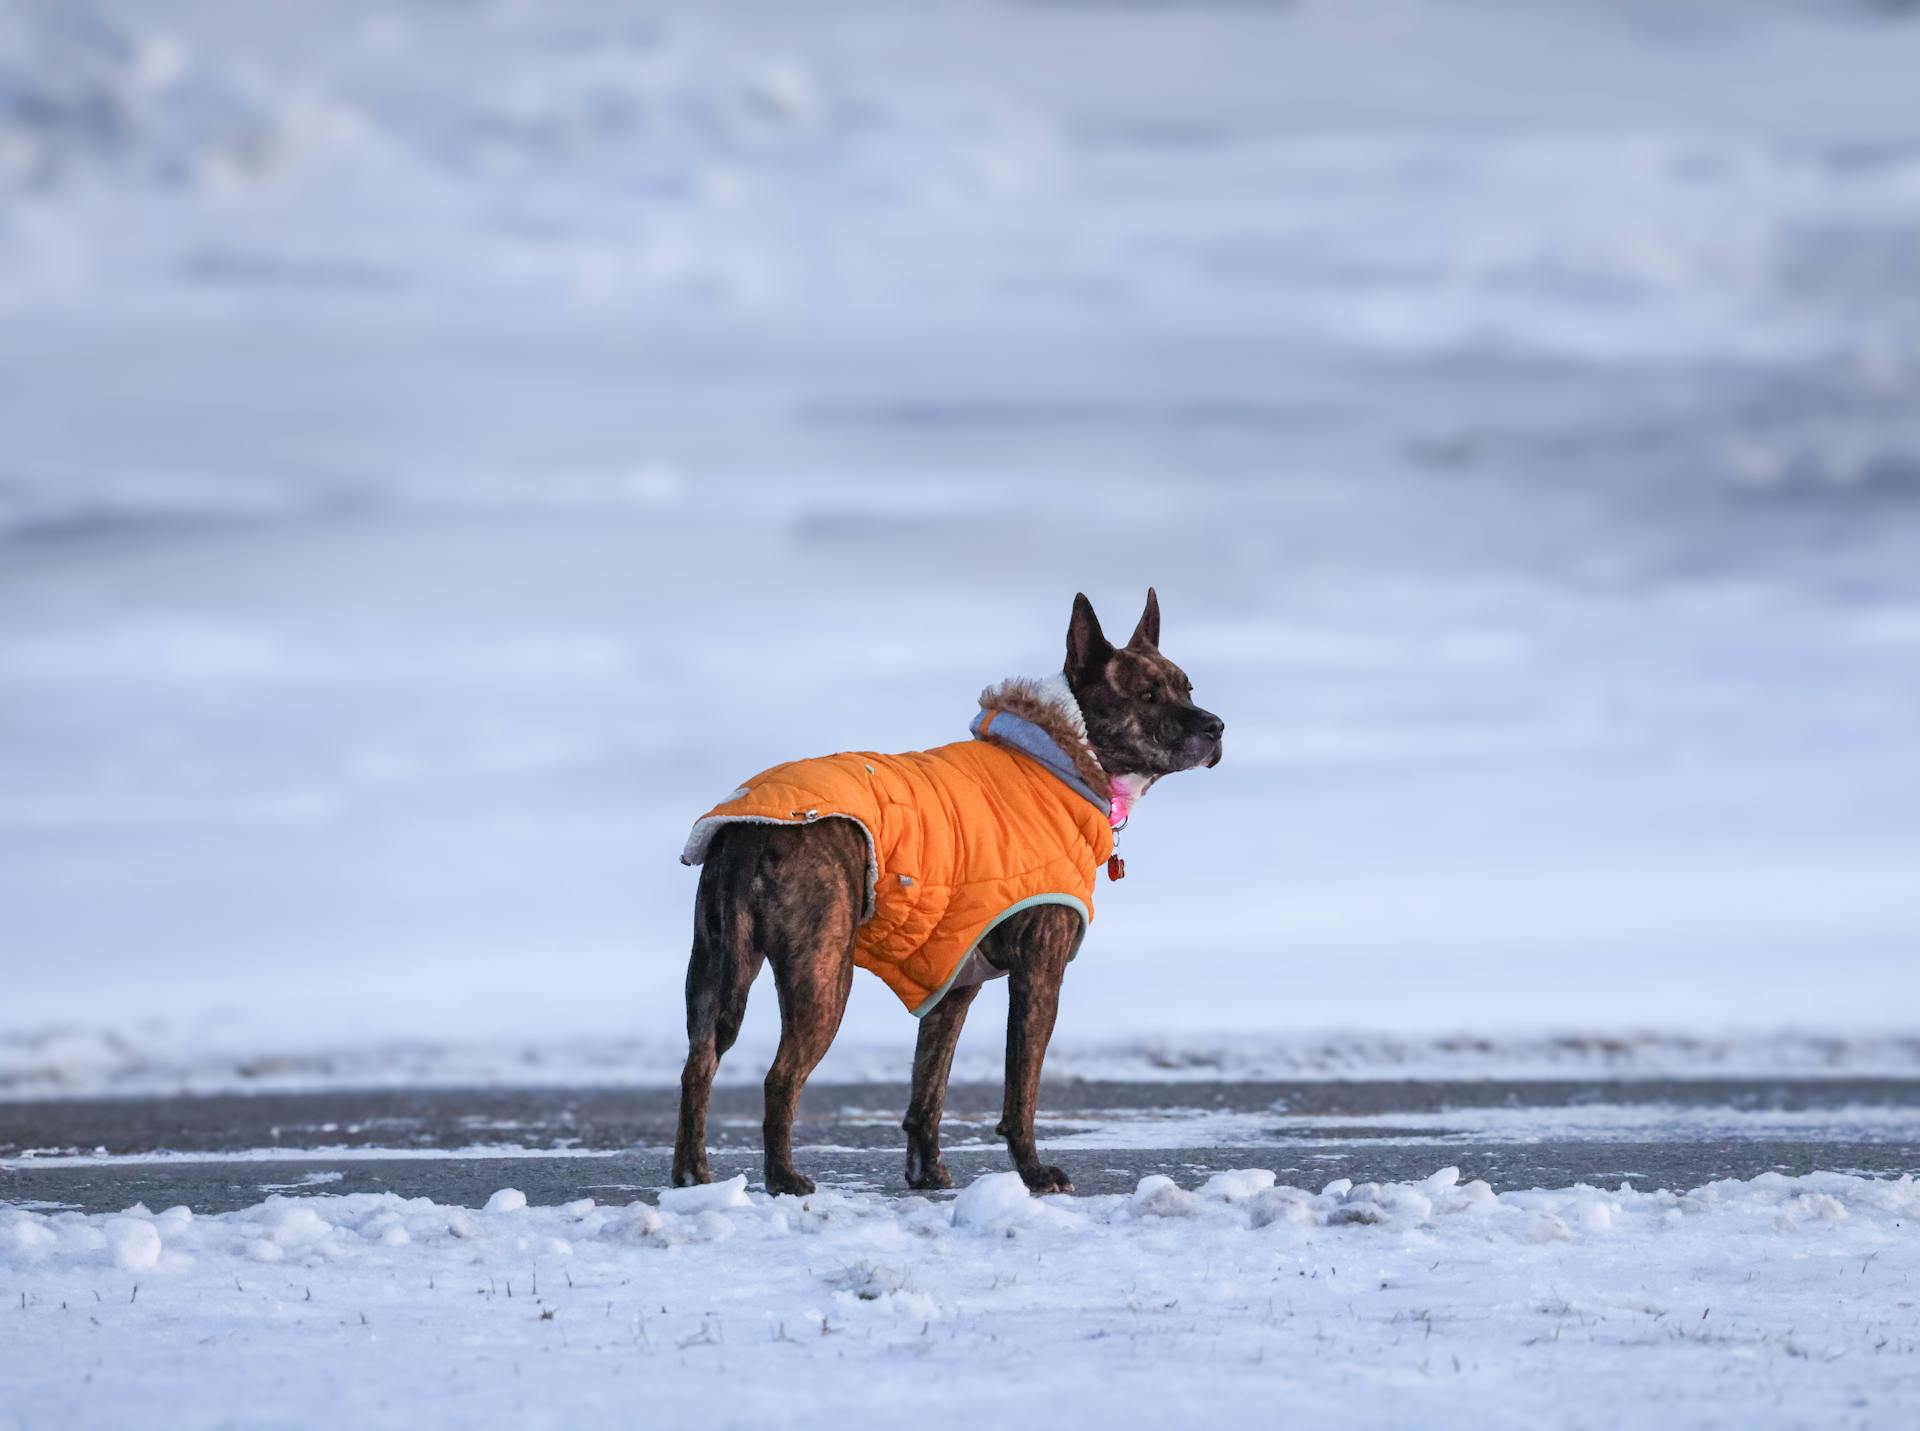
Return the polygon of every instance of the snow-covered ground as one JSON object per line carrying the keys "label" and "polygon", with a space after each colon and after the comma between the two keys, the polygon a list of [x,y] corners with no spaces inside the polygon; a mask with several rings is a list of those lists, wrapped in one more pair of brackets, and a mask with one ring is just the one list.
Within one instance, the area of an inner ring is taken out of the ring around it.
{"label": "snow-covered ground", "polygon": [[[1061,1057],[1261,1062],[1341,1028],[1419,1061],[1457,1030],[1524,1052],[1541,1028],[1762,1042],[1781,1027],[1889,1049],[1920,1008],[1920,268],[1920,25],[1908,7],[1826,0],[1522,6],[1455,0],[1276,5],[947,3],[421,4],[382,0],[264,9],[198,0],[13,1],[0,18],[0,1026],[43,1050],[161,1046],[180,1067],[306,1068],[409,1042],[497,1050],[635,1047],[670,1069],[693,881],[674,860],[689,818],[757,767],[836,747],[912,748],[957,737],[984,682],[1056,663],[1070,594],[1085,587],[1123,628],[1151,580],[1165,599],[1167,646],[1231,727],[1222,767],[1163,784],[1135,819],[1062,1013]],[[911,1029],[880,986],[862,979],[829,1077],[903,1068]],[[732,1076],[771,1044],[772,1000],[760,998]]]}
{"label": "snow-covered ground", "polygon": [[[112,1217],[0,1210],[0,1300],[6,1304],[6,1411],[22,1426],[168,1424],[305,1424],[321,1407],[332,1424],[831,1424],[860,1421],[1137,1426],[1285,1419],[1347,1425],[1905,1425],[1919,1412],[1920,1185],[1831,1175],[1718,1183],[1684,1193],[1574,1189],[1498,1195],[1446,1168],[1420,1183],[1295,1189],[1251,1169],[1189,1188],[1151,1177],[1131,1197],[1031,1200],[1012,1173],[987,1176],[948,1202],[838,1194],[769,1200],[733,1183],[661,1195],[660,1204],[532,1206],[505,1188],[478,1211],[380,1195],[278,1199],[220,1217],[134,1208]],[[221,1404],[204,1397],[210,1379],[232,1392]]]}

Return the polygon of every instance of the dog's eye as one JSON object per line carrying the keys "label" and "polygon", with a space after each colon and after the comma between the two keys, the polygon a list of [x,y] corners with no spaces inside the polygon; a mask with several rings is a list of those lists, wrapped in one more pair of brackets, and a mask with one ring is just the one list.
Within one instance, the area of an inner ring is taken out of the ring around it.
{"label": "dog's eye", "polygon": [[1148,687],[1141,692],[1141,698],[1144,702],[1151,703],[1157,701],[1158,697],[1156,690],[1154,688]]}

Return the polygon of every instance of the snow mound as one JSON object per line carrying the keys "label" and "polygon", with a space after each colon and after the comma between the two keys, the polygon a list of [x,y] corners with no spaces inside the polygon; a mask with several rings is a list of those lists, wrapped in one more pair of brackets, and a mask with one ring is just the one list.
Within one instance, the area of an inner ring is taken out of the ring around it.
{"label": "snow mound", "polygon": [[1269,1169],[1244,1169],[1223,1172],[1211,1176],[1198,1191],[1200,1197],[1229,1202],[1242,1202],[1275,1185],[1277,1175]]}
{"label": "snow mound", "polygon": [[953,1227],[977,1230],[994,1230],[1004,1228],[1028,1211],[1031,1196],[1018,1173],[1009,1171],[981,1176],[966,1188],[955,1201],[952,1218]]}
{"label": "snow mound", "polygon": [[1277,1182],[1271,1170],[1249,1169],[1214,1175],[1192,1191],[1163,1175],[1146,1176],[1130,1195],[1036,1199],[1014,1171],[981,1176],[954,1199],[948,1216],[927,1200],[822,1192],[801,1200],[748,1192],[744,1173],[724,1182],[661,1191],[657,1205],[604,1206],[585,1198],[554,1207],[531,1207],[519,1190],[501,1189],[478,1211],[384,1193],[274,1198],[240,1211],[200,1216],[181,1206],[156,1215],[141,1205],[107,1216],[0,1207],[0,1270],[63,1264],[137,1270],[176,1266],[165,1255],[176,1251],[196,1260],[297,1258],[308,1266],[424,1253],[470,1242],[480,1256],[509,1245],[569,1255],[578,1247],[628,1247],[636,1240],[715,1241],[743,1235],[767,1243],[835,1227],[865,1229],[880,1242],[937,1236],[941,1229],[994,1232],[1019,1223],[1041,1230],[1122,1231],[1149,1219],[1180,1219],[1198,1228],[1255,1233],[1281,1224],[1304,1230],[1465,1235],[1482,1242],[1593,1241],[1632,1237],[1657,1241],[1692,1223],[1787,1234],[1901,1231],[1920,1215],[1920,1185],[1913,1177],[1879,1180],[1827,1173],[1712,1183],[1687,1192],[1573,1188],[1501,1193],[1448,1167],[1419,1182],[1332,1182],[1318,1193]]}
{"label": "snow mound", "polygon": [[[217,1342],[243,1337],[249,1355],[229,1360],[218,1394],[263,1421],[306,1425],[323,1405],[332,1419],[368,1420],[399,1391],[433,1380],[446,1423],[473,1421],[517,1394],[589,1419],[636,1357],[645,1359],[649,1407],[677,1425],[728,1398],[742,1419],[786,1424],[776,1393],[851,1415],[851,1397],[905,1397],[935,1386],[955,1419],[986,1420],[997,1404],[983,1366],[1017,1353],[1040,1395],[1071,1397],[1075,1418],[1115,1425],[1159,1424],[1203,1399],[1260,1405],[1277,1359],[1301,1408],[1380,1421],[1467,1423],[1408,1397],[1444,1374],[1452,1408],[1496,1406],[1514,1423],[1557,1421],[1572,1393],[1595,1424],[1625,1423],[1652,1387],[1678,1422],[1828,1424],[1859,1395],[1891,1400],[1912,1384],[1911,1288],[1920,1273],[1920,1183],[1825,1174],[1716,1183],[1684,1192],[1580,1187],[1500,1193],[1449,1168],[1417,1182],[1333,1182],[1316,1193],[1246,1168],[1188,1188],[1156,1175],[1125,1196],[1032,1198],[1014,1172],[980,1177],[951,1202],[822,1191],[801,1200],[747,1191],[743,1179],[662,1194],[661,1204],[529,1206],[505,1189],[477,1211],[384,1193],[277,1198],[234,1212],[195,1217],[188,1208],[95,1215],[0,1206],[0,1304],[7,1306],[11,1410],[45,1420],[86,1377],[102,1424],[134,1420],[153,1379]],[[743,1377],[726,1349],[778,1345],[779,1375]]]}
{"label": "snow mound", "polygon": [[125,1271],[141,1271],[155,1267],[160,1258],[163,1243],[154,1223],[131,1217],[111,1219],[105,1227],[105,1240],[115,1266]]}
{"label": "snow mound", "polygon": [[1193,1195],[1179,1188],[1169,1176],[1156,1174],[1142,1178],[1128,1204],[1128,1209],[1135,1217],[1179,1217],[1189,1215],[1195,1210],[1196,1201]]}
{"label": "snow mound", "polygon": [[685,1215],[748,1206],[750,1202],[746,1189],[746,1175],[740,1174],[724,1181],[689,1187],[663,1189],[659,1195],[659,1206],[662,1211]]}

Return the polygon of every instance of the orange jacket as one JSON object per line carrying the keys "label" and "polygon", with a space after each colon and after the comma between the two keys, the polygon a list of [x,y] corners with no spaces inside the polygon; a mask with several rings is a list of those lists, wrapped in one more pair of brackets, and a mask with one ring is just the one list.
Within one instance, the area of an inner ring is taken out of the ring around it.
{"label": "orange jacket", "polygon": [[782,764],[759,774],[697,821],[682,860],[699,864],[717,827],[732,822],[804,823],[825,818],[848,818],[862,827],[869,844],[867,907],[856,938],[855,963],[881,976],[917,1018],[932,1009],[949,990],[982,937],[1008,916],[1037,904],[1059,904],[1080,913],[1082,938],[1091,919],[1095,873],[1114,850],[1107,807],[1049,761],[1050,745],[1037,756],[998,743],[1003,737],[1031,749],[1037,728],[1007,712],[987,710],[975,724],[976,739],[905,754],[846,753]]}

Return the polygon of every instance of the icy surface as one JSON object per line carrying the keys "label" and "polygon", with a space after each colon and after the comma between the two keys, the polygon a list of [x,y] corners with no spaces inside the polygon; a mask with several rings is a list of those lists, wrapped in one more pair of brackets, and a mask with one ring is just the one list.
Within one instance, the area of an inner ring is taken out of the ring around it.
{"label": "icy surface", "polygon": [[750,1195],[679,1206],[521,1206],[504,1190],[478,1211],[383,1195],[276,1198],[235,1213],[196,1217],[186,1208],[95,1216],[0,1209],[0,1300],[7,1306],[8,1410],[29,1424],[129,1424],[162,1399],[173,1425],[221,1424],[234,1407],[272,1424],[371,1423],[470,1424],[476,1421],[807,1424],[930,1400],[955,1422],[1015,1418],[1039,1399],[1065,1424],[1161,1426],[1198,1415],[1258,1416],[1283,1400],[1293,1416],[1356,1424],[1484,1425],[1552,1422],[1775,1425],[1897,1423],[1920,1398],[1920,1348],[1911,1307],[1920,1266],[1920,1185],[1825,1174],[1717,1183],[1682,1193],[1574,1188],[1498,1194],[1445,1168],[1419,1183],[1290,1188],[1252,1169],[1189,1189],[1152,1177],[1132,1196],[1032,1199],[1011,1173],[986,1176],[949,1202],[824,1193],[801,1199]]}

